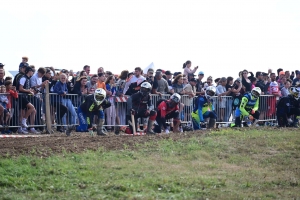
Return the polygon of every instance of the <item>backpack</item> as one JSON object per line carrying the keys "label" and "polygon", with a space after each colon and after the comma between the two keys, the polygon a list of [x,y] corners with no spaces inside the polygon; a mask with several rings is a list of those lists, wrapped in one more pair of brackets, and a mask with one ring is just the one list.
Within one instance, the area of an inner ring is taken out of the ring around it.
{"label": "backpack", "polygon": [[138,92],[139,91],[140,91],[141,84],[147,81],[145,80],[139,83],[137,82],[131,83],[126,93],[126,95],[132,95]]}

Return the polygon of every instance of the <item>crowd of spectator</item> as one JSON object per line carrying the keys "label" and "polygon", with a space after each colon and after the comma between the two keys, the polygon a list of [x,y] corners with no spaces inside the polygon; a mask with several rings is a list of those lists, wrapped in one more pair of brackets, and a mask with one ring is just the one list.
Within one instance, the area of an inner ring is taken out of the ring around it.
{"label": "crowd of spectator", "polygon": [[228,122],[232,112],[225,112],[226,105],[232,105],[232,111],[235,108],[234,99],[242,97],[245,93],[250,92],[252,88],[257,87],[261,89],[263,95],[274,95],[278,101],[280,97],[289,95],[289,88],[292,86],[300,87],[300,71],[296,70],[291,72],[279,68],[275,74],[270,68],[267,72],[258,71],[254,73],[250,71],[246,70],[241,71],[236,74],[237,78],[229,77],[220,77],[213,79],[212,75],[206,77],[204,71],[198,70],[198,66],[192,68],[192,61],[185,61],[182,72],[172,72],[168,70],[158,69],[155,71],[151,68],[144,72],[140,67],[136,67],[133,72],[128,70],[123,70],[118,76],[109,71],[105,71],[103,67],[99,67],[96,71],[91,71],[90,65],[85,65],[82,71],[75,73],[72,70],[64,69],[57,71],[52,67],[41,67],[36,69],[34,65],[29,65],[28,61],[28,57],[22,57],[22,61],[19,66],[19,73],[14,77],[5,77],[5,65],[0,62],[0,117],[0,122],[2,126],[2,133],[10,133],[13,127],[18,127],[18,133],[39,133],[43,128],[45,117],[45,103],[42,96],[45,92],[45,86],[49,84],[49,92],[54,94],[50,97],[51,107],[51,120],[53,124],[57,124],[57,131],[64,131],[65,124],[77,124],[77,116],[76,109],[83,100],[85,95],[93,94],[97,88],[103,88],[106,92],[107,100],[110,101],[112,106],[105,110],[106,125],[108,130],[113,130],[115,125],[126,124],[125,119],[122,114],[126,112],[123,108],[117,109],[115,102],[115,97],[122,97],[136,93],[143,82],[148,82],[152,85],[152,89],[151,93],[160,96],[177,93],[188,97],[180,104],[180,110],[183,114],[190,115],[187,111],[192,104],[195,96],[204,95],[206,88],[210,86],[216,87],[216,95],[219,97],[230,96],[230,99],[220,98],[218,107],[220,111],[219,116],[219,122]]}

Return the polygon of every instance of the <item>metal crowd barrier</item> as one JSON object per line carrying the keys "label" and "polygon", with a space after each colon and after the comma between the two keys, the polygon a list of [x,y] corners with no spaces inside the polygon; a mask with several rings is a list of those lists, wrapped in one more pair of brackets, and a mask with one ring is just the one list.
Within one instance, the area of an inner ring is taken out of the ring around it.
{"label": "metal crowd barrier", "polygon": [[[49,105],[45,105],[45,94],[40,94],[35,96],[19,93],[19,98],[15,99],[7,94],[0,94],[1,95],[8,96],[11,101],[11,107],[7,109],[9,114],[5,114],[3,120],[1,118],[1,125],[7,125],[11,129],[15,131],[21,126],[21,118],[23,115],[24,109],[21,108],[25,100],[29,102],[36,108],[36,115],[34,120],[29,118],[27,121],[28,126],[38,128],[42,130],[45,128],[45,121],[51,120],[51,125],[59,130],[59,129],[69,125],[78,125],[77,112],[77,108],[84,100],[85,96],[79,96],[76,94],[68,94],[64,97],[54,93],[49,94]],[[225,96],[221,97],[213,97],[214,101],[214,107],[218,117],[217,123],[231,123],[235,117],[235,109],[233,105],[233,98],[229,96]],[[259,100],[260,121],[276,121],[276,97],[269,95],[262,95]],[[116,121],[113,125],[108,124],[104,125],[107,127],[112,126],[128,126],[126,120],[127,102],[128,96],[121,97],[113,97],[112,103],[113,107],[111,112],[115,111]],[[180,116],[182,123],[192,123],[191,114],[193,111],[193,99],[186,95],[183,95],[181,99]],[[155,109],[157,101],[162,98],[169,99],[171,95],[151,95],[151,99]],[[46,106],[50,106],[50,119],[46,118]],[[109,113],[105,112],[106,118]],[[6,117],[10,117],[8,122]],[[141,121],[142,124],[146,122]]]}

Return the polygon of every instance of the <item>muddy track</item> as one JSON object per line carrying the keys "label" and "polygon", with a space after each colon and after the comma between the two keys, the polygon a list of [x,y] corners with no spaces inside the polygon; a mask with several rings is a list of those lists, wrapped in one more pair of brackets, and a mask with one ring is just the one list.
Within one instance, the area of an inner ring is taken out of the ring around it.
{"label": "muddy track", "polygon": [[41,135],[41,137],[27,138],[0,138],[0,157],[12,157],[20,155],[34,155],[43,157],[47,157],[54,154],[58,154],[64,152],[71,152],[78,153],[87,150],[96,150],[102,148],[108,150],[133,149],[137,147],[137,144],[143,144],[149,142],[154,142],[164,139],[168,139],[177,140],[185,138],[189,138],[196,135],[200,136],[206,133],[203,131],[199,131],[197,132],[192,132],[182,133],[154,136],[135,136],[117,135],[111,134],[108,136],[96,136],[92,137],[87,133],[75,133],[68,137],[63,134],[59,133],[55,133],[50,135]]}

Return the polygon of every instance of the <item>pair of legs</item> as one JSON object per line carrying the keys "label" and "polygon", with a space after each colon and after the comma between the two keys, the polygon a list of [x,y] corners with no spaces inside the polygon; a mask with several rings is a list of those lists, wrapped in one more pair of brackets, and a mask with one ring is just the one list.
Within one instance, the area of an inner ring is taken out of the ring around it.
{"label": "pair of legs", "polygon": [[[62,99],[62,104],[66,107],[67,107],[68,110],[71,114],[71,124],[74,125],[76,124],[77,115],[74,107],[71,100],[69,99]],[[66,120],[66,116],[65,115],[62,119],[64,125],[68,124],[67,123]]]}
{"label": "pair of legs", "polygon": [[[236,118],[235,119],[235,124],[231,126],[234,127],[241,127],[241,123],[244,117],[241,112],[239,108],[237,108],[235,114]],[[254,122],[258,121],[260,114],[258,111],[254,111],[256,112],[253,114],[250,113],[251,117],[252,115],[255,121]],[[248,126],[247,122],[245,122],[243,123],[244,127],[247,127]]]}
{"label": "pair of legs", "polygon": [[[217,116],[215,112],[213,111],[206,111],[203,115],[204,120],[209,118],[208,127],[209,128],[214,128],[216,122]],[[199,116],[197,112],[195,114],[193,111],[192,116],[192,121],[194,130],[199,130],[203,128],[205,128],[205,126],[203,127],[201,127],[200,120]]]}
{"label": "pair of legs", "polygon": [[103,110],[96,111],[92,112],[83,112],[79,106],[78,109],[78,113],[77,111],[79,122],[79,126],[77,126],[76,131],[79,132],[86,132],[90,129],[92,129],[92,122],[94,118],[95,114],[96,115],[98,116],[98,120],[97,133],[99,135],[104,135],[103,131],[102,130],[104,122],[104,114]]}
{"label": "pair of legs", "polygon": [[171,119],[173,119],[173,123],[174,127],[173,128],[173,132],[179,132],[180,119],[179,118],[179,111],[177,110],[175,111],[173,111],[166,115],[165,118],[162,118],[161,116],[161,112],[159,111],[157,112],[156,121],[158,125],[154,127],[156,128],[153,130],[157,133],[161,133],[161,128],[163,127],[165,130],[167,127],[166,120]]}
{"label": "pair of legs", "polygon": [[[138,126],[138,122],[137,124],[139,117],[142,120],[149,117],[148,122],[147,129],[147,133],[152,134],[154,134],[153,130],[152,132],[152,127],[154,123],[155,119],[157,115],[156,111],[155,110],[151,110],[149,114],[146,109],[139,109],[141,110],[137,110],[134,116],[135,126],[136,130]],[[133,132],[133,126],[131,125],[129,125],[131,131]]]}

